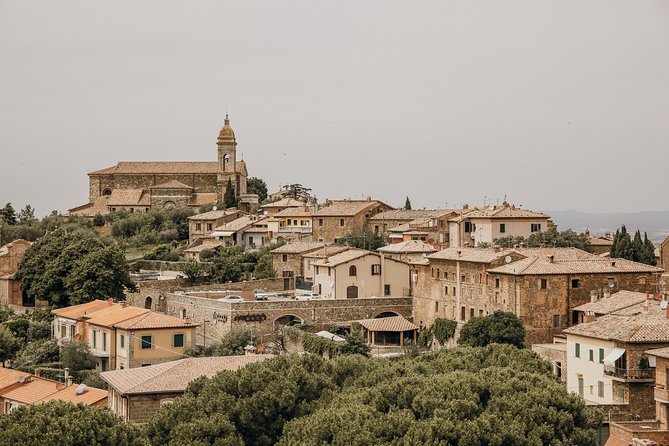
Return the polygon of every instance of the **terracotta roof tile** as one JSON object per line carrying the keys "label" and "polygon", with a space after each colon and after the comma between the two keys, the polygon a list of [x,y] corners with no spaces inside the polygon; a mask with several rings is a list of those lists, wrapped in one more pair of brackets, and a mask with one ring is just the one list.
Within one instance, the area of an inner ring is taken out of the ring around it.
{"label": "terracotta roof tile", "polygon": [[104,326],[110,327],[123,321],[151,311],[152,310],[137,307],[127,306],[123,306],[120,304],[113,304],[112,307],[102,309],[91,313],[85,316],[89,324]]}
{"label": "terracotta roof tile", "polygon": [[370,319],[366,319],[357,321],[361,325],[368,330],[376,332],[400,332],[414,330],[418,329],[418,327],[400,315],[394,317],[390,317]]}
{"label": "terracotta roof tile", "polygon": [[380,248],[377,251],[384,253],[395,253],[399,254],[410,253],[432,253],[437,250],[431,245],[422,241],[418,240],[410,240],[408,241],[402,242],[388,245]]}
{"label": "terracotta roof tile", "polygon": [[13,400],[28,405],[33,404],[57,392],[59,390],[57,389],[58,382],[36,377],[30,377],[25,383],[2,394],[2,397],[7,400]]}
{"label": "terracotta roof tile", "polygon": [[305,203],[303,201],[297,200],[291,197],[287,197],[279,200],[262,205],[261,208],[274,208],[295,207],[304,207]]}
{"label": "terracotta roof tile", "polygon": [[492,273],[519,275],[553,275],[576,274],[651,273],[661,273],[663,269],[656,267],[635,262],[624,259],[612,259],[595,256],[591,259],[583,260],[557,260],[551,261],[541,257],[532,256],[512,263],[488,270]]}
{"label": "terracotta roof tile", "polygon": [[493,249],[481,248],[457,248],[451,247],[437,252],[428,256],[429,259],[444,260],[456,260],[479,263],[490,263],[497,259],[504,257],[514,252],[513,248],[499,251]]}
{"label": "terracotta roof tile", "polygon": [[248,364],[265,360],[271,358],[271,355],[250,355],[246,356],[234,356],[212,357],[190,358],[144,367],[111,371],[101,373],[102,378],[111,386],[124,395],[133,394],[183,392],[191,381],[201,376],[213,377],[218,373],[225,370],[236,370]]}
{"label": "terracotta roof tile", "polygon": [[408,222],[420,218],[435,218],[451,214],[454,214],[460,211],[459,209],[412,209],[408,210],[404,209],[396,209],[382,212],[370,218],[370,221],[379,222],[385,220],[404,220]]}
{"label": "terracotta roof tile", "polygon": [[85,391],[79,395],[76,394],[77,384],[73,384],[47,396],[38,401],[38,403],[47,402],[53,400],[59,400],[74,403],[72,404],[77,404],[81,403],[88,406],[101,405],[107,401],[108,391],[86,386]]}
{"label": "terracotta roof tile", "polygon": [[113,189],[108,201],[108,206],[124,206],[143,205],[147,206],[150,205],[150,195],[142,189]]}
{"label": "terracotta roof tile", "polygon": [[376,200],[367,201],[367,200],[345,200],[341,201],[334,201],[329,205],[322,208],[312,215],[319,217],[336,216],[354,216],[364,211],[384,204]]}
{"label": "terracotta roof tile", "polygon": [[192,191],[193,187],[176,180],[172,180],[153,186],[151,186],[150,189],[188,189]]}
{"label": "terracotta roof tile", "polygon": [[26,378],[31,375],[26,372],[2,367],[0,367],[0,395],[2,390],[10,386],[18,383],[21,376],[22,377]]}
{"label": "terracotta roof tile", "polygon": [[190,320],[180,318],[153,311],[140,315],[114,324],[114,327],[129,330],[151,329],[166,328],[189,328],[198,326],[199,324],[194,323]]}
{"label": "terracotta roof tile", "polygon": [[376,253],[370,251],[353,248],[331,256],[326,259],[318,260],[312,263],[313,265],[334,267],[368,255],[373,255],[380,258],[380,255]]}
{"label": "terracotta roof tile", "polygon": [[311,217],[315,212],[312,206],[300,206],[298,207],[293,207],[285,209],[275,214],[274,217],[307,217]]}
{"label": "terracotta roof tile", "polygon": [[188,220],[216,220],[239,212],[241,211],[236,210],[213,210],[208,212],[202,213],[188,217]]}
{"label": "terracotta roof tile", "polygon": [[106,197],[98,197],[94,199],[92,203],[88,203],[72,208],[68,210],[68,215],[74,216],[78,216],[93,217],[99,214],[101,215],[105,215],[109,214],[108,203],[110,198],[105,196]]}
{"label": "terracotta roof tile", "polygon": [[644,293],[628,291],[620,291],[613,294],[609,297],[601,298],[594,302],[589,302],[585,304],[575,307],[573,311],[580,311],[582,312],[591,311],[599,315],[608,314],[621,309],[645,302],[646,298],[646,294]]}
{"label": "terracotta roof tile", "polygon": [[112,302],[111,305],[108,301],[98,300],[68,307],[57,309],[51,311],[52,314],[64,318],[76,320],[87,314],[90,314],[102,309],[115,306]]}
{"label": "terracotta roof tile", "polygon": [[350,250],[351,248],[347,246],[339,245],[328,245],[318,250],[306,253],[302,255],[302,257],[311,258],[318,258],[322,259],[324,258],[333,256],[342,252]]}
{"label": "terracotta roof tile", "polygon": [[300,253],[304,253],[317,250],[325,246],[324,242],[294,242],[292,243],[288,243],[277,248],[271,251],[272,254],[285,254]]}

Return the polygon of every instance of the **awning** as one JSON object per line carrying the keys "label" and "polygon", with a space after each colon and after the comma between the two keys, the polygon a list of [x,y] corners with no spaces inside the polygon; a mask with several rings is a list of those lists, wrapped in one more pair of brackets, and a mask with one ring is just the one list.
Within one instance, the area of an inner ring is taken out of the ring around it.
{"label": "awning", "polygon": [[233,235],[234,233],[234,231],[215,231],[211,233],[211,236],[216,237],[228,237]]}
{"label": "awning", "polygon": [[626,350],[618,348],[614,348],[604,359],[604,361],[603,361],[605,365],[613,365],[617,359],[618,360],[624,354]]}

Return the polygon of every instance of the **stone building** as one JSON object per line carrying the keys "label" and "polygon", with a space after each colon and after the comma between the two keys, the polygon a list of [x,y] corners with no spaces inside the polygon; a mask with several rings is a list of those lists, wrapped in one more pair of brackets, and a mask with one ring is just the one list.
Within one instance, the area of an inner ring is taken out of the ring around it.
{"label": "stone building", "polygon": [[316,206],[300,206],[287,208],[276,213],[268,219],[268,235],[273,243],[288,242],[293,240],[306,241],[312,241],[312,235],[313,215],[316,211]]}
{"label": "stone building", "polygon": [[600,406],[614,421],[626,421],[652,418],[655,414],[655,405],[653,400],[656,366],[654,358],[649,358],[645,351],[669,346],[669,321],[667,317],[666,301],[647,300],[642,303],[631,306],[574,326],[563,331],[567,337],[567,359],[569,366],[567,385],[570,392],[579,394],[588,404]]}
{"label": "stone building", "polygon": [[188,217],[189,233],[189,244],[194,242],[198,238],[210,236],[213,231],[219,226],[237,219],[245,215],[245,213],[236,209],[229,209],[225,210],[214,210]]}
{"label": "stone building", "polygon": [[70,215],[90,216],[123,210],[130,212],[144,212],[150,209],[165,208],[179,205],[197,207],[204,204],[223,200],[229,179],[242,206],[251,207],[257,203],[257,196],[247,194],[247,180],[248,174],[245,161],[237,159],[237,141],[226,114],[224,125],[218,134],[217,145],[218,161],[157,161],[135,162],[122,161],[111,167],[95,171],[89,173],[89,203],[70,209]]}
{"label": "stone building", "polygon": [[388,238],[390,243],[398,243],[409,240],[422,240],[440,249],[449,247],[449,219],[457,217],[462,210],[456,209],[397,209],[383,212],[369,218],[369,225],[375,234],[380,234]]}
{"label": "stone building", "polygon": [[433,253],[437,250],[432,245],[419,240],[409,240],[403,242],[391,244],[380,248],[377,251],[385,256],[396,260],[409,261],[418,259]]}
{"label": "stone building", "polygon": [[182,396],[190,382],[202,376],[210,378],[222,371],[234,371],[249,364],[269,359],[272,355],[252,355],[250,356],[234,356],[187,358],[155,365],[135,369],[119,370],[103,372],[100,377],[108,383],[108,408],[126,422],[135,423],[148,423],[161,406],[173,403],[175,398]]}
{"label": "stone building", "polygon": [[305,254],[316,251],[324,247],[324,243],[318,242],[296,242],[283,245],[271,251],[273,267],[279,276],[284,277],[304,277],[305,273],[304,269],[303,256]]}
{"label": "stone building", "polygon": [[313,240],[328,243],[333,243],[338,239],[343,237],[351,233],[362,233],[367,227],[368,220],[375,215],[384,211],[392,209],[391,207],[379,201],[369,199],[367,200],[342,200],[326,202],[325,206],[321,208],[312,215],[313,222],[312,227]]}
{"label": "stone building", "polygon": [[552,336],[574,323],[573,308],[591,301],[593,293],[598,296],[623,290],[657,293],[662,269],[622,259],[607,259],[573,248],[541,248],[511,249],[449,248],[412,263],[414,310],[416,321],[428,326],[438,317],[451,319],[463,323],[476,316],[486,315],[497,310],[513,312],[524,322],[527,344],[552,342]]}
{"label": "stone building", "polygon": [[26,251],[32,246],[32,243],[22,239],[19,239],[0,247],[0,307],[11,305],[20,306],[28,303],[24,302],[20,280],[14,280],[14,275],[17,271],[20,263],[24,256]]}

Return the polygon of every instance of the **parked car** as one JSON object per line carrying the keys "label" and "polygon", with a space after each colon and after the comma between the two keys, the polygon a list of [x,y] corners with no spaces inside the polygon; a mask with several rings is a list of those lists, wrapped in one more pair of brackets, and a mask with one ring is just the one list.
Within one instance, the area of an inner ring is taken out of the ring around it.
{"label": "parked car", "polygon": [[304,294],[297,295],[295,296],[295,300],[305,301],[310,300],[316,299],[320,299],[324,298],[316,293],[302,293]]}
{"label": "parked car", "polygon": [[226,302],[242,302],[243,300],[243,298],[241,296],[237,295],[229,295],[222,298],[217,299],[217,301]]}
{"label": "parked car", "polygon": [[263,301],[267,301],[269,296],[269,294],[264,290],[260,289],[256,289],[255,291],[254,289],[255,296],[255,300]]}

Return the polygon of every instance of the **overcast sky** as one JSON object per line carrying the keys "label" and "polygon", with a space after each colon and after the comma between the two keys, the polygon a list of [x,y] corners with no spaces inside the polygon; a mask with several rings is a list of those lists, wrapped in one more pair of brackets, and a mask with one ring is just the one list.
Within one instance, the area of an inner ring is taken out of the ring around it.
{"label": "overcast sky", "polygon": [[631,211],[666,209],[669,126],[669,2],[604,0],[366,1],[112,1],[0,0],[0,203],[13,202],[17,208],[31,202],[41,215],[53,209],[63,210],[87,202],[87,172],[112,165],[121,160],[215,160],[216,138],[227,109],[250,175],[263,178],[274,191],[280,184],[301,183],[312,188],[319,199],[373,196],[398,207],[408,194],[415,207],[440,207],[501,201],[506,193],[510,201],[534,210]]}

